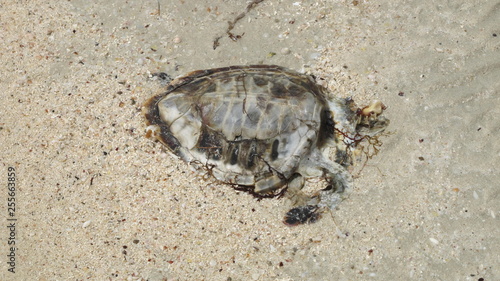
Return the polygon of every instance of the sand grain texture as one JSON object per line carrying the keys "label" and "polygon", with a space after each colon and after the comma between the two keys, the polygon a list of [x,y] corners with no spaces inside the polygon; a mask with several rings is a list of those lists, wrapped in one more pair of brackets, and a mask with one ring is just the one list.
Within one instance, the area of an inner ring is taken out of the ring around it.
{"label": "sand grain texture", "polygon": [[[242,38],[234,42],[225,33],[227,23],[246,9],[242,1],[126,1],[4,1],[0,3],[1,102],[0,106],[1,184],[6,187],[8,166],[16,168],[16,274],[8,272],[8,229],[0,230],[0,280],[482,280],[500,280],[500,143],[498,139],[500,128],[500,4],[496,1],[455,1],[437,4],[433,1],[264,1],[251,10],[231,31]],[[313,73],[322,84],[343,97],[352,96],[360,105],[377,98],[389,106],[385,114],[392,121],[380,151],[362,170],[359,162],[355,168],[355,187],[350,197],[316,224],[289,228],[280,221],[290,206],[287,200],[256,200],[251,196],[196,176],[187,165],[166,153],[162,146],[145,137],[145,121],[141,113],[142,103],[162,89],[149,75],[162,70],[174,77],[198,69],[255,63],[276,64]],[[0,192],[0,218],[7,225],[7,190]],[[212,42],[222,36],[215,51]]]}

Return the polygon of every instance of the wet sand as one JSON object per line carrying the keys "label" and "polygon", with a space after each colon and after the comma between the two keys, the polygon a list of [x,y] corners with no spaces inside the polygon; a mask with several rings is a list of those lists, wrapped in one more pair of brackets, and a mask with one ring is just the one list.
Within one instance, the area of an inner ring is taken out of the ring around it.
{"label": "wet sand", "polygon": [[[11,1],[1,4],[1,82],[0,128],[2,176],[1,215],[4,226],[15,222],[15,232],[3,227],[0,280],[422,280],[500,280],[500,143],[498,139],[500,128],[500,5],[495,1],[462,1],[436,4],[432,1],[411,1],[403,4],[393,1],[264,1],[252,9],[233,28],[234,42],[226,33],[229,23],[246,9],[242,1],[211,1],[211,5],[192,1],[78,1]],[[355,186],[349,198],[315,224],[286,227],[281,220],[291,203],[286,199],[257,200],[250,195],[199,177],[184,163],[167,153],[162,145],[145,137],[146,125],[140,109],[145,101],[162,90],[162,85],[150,77],[152,72],[165,72],[174,77],[199,69],[245,64],[275,64],[314,74],[320,83],[339,96],[352,97],[360,106],[376,99],[383,101],[391,123],[379,152],[365,164],[357,162],[353,170]],[[8,198],[15,198],[15,209],[9,216]],[[7,194],[9,182],[15,182],[15,194]],[[9,166],[15,169],[15,180],[9,180]],[[9,241],[15,241],[16,250],[11,251]],[[13,265],[8,263],[12,251],[15,256]],[[219,37],[217,49],[213,42]]]}

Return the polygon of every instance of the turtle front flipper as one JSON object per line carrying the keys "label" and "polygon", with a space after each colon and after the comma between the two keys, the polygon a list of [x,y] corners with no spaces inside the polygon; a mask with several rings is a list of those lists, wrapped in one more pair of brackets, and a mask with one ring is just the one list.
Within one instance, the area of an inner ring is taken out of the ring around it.
{"label": "turtle front flipper", "polygon": [[284,220],[285,224],[291,226],[307,223],[313,223],[319,218],[322,209],[326,208],[333,210],[347,195],[351,189],[352,183],[352,177],[345,167],[337,163],[323,157],[319,151],[314,151],[308,159],[304,159],[301,164],[298,172],[303,178],[324,177],[328,183],[327,187],[319,192],[319,195],[310,197],[299,190],[303,186],[292,188],[293,192],[288,192],[298,207],[293,208],[286,213]]}
{"label": "turtle front flipper", "polygon": [[325,174],[324,176],[327,180],[329,184],[326,188],[320,191],[319,197],[319,201],[318,206],[323,207],[327,207],[331,210],[335,209],[338,204],[346,197],[352,189],[352,177],[347,168],[342,165],[338,163],[327,160],[320,163],[324,168]]}

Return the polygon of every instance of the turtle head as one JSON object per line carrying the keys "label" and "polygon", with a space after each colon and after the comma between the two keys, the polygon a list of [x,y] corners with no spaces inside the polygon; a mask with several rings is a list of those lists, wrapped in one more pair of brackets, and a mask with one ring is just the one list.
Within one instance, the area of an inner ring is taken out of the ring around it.
{"label": "turtle head", "polygon": [[389,124],[389,120],[381,115],[386,108],[380,101],[375,100],[367,106],[360,108],[356,106],[350,97],[346,99],[332,99],[329,103],[329,108],[331,112],[332,121],[334,125],[333,128],[334,134],[333,143],[336,147],[336,162],[344,165],[348,165],[352,164],[351,154],[356,148],[359,143],[368,138],[376,137],[384,131]]}

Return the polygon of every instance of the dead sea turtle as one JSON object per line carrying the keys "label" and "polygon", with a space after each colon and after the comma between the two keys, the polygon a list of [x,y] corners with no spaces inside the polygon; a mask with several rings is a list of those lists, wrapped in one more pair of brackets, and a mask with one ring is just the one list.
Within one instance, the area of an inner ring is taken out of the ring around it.
{"label": "dead sea turtle", "polygon": [[[322,207],[334,208],[342,199],[342,193],[351,186],[351,178],[346,168],[350,163],[349,155],[358,143],[368,137],[373,137],[382,132],[390,121],[380,115],[385,107],[379,102],[375,102],[366,108],[358,109],[351,100],[328,95],[324,88],[316,84],[312,77],[279,66],[263,65],[237,66],[195,71],[174,80],[167,87],[166,92],[151,98],[143,108],[150,132],[176,155],[196,168],[206,170],[218,180],[246,190],[260,197],[281,196],[288,186],[296,195],[299,206],[289,211],[285,218],[285,224],[294,225],[314,221],[319,217],[318,210]],[[305,178],[323,177],[329,185],[317,195],[310,197],[300,194]],[[326,154],[331,148],[336,149],[335,159],[331,160]]]}

